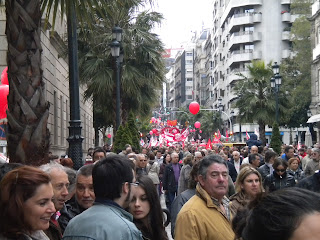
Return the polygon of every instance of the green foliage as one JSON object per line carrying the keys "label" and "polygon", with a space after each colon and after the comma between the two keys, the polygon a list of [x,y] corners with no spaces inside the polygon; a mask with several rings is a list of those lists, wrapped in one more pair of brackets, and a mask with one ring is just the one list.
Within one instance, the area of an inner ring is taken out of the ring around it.
{"label": "green foliage", "polygon": [[113,150],[115,153],[119,153],[121,151],[125,149],[125,145],[128,144],[132,145],[131,139],[130,132],[127,131],[126,127],[124,127],[121,125],[120,125],[117,132],[116,133],[115,138],[114,136]]}
{"label": "green foliage", "polygon": [[132,147],[137,150],[140,151],[140,150],[139,132],[136,125],[136,118],[132,111],[131,111],[129,115],[127,124],[126,125],[126,131],[131,134],[130,135],[131,139]]}
{"label": "green foliage", "polygon": [[163,44],[156,34],[152,33],[152,29],[155,24],[160,24],[162,19],[162,15],[156,12],[150,12],[144,11],[137,14],[135,11],[136,7],[147,2],[142,0],[138,1],[134,4],[123,4],[122,0],[110,1],[106,13],[107,17],[100,17],[98,12],[91,17],[96,23],[92,28],[83,23],[79,31],[79,58],[80,80],[87,88],[84,95],[86,99],[93,99],[95,105],[103,109],[105,125],[114,125],[115,121],[115,71],[116,67],[114,59],[111,55],[110,44],[112,40],[112,29],[116,24],[123,29],[123,37],[121,42],[124,53],[124,59],[121,65],[121,106],[122,120],[125,124],[130,111],[137,115],[143,116],[149,114],[154,105],[157,100],[157,90],[161,88],[164,78],[165,69],[161,54],[163,51]]}
{"label": "green foliage", "polygon": [[292,58],[284,60],[281,65],[281,74],[283,78],[283,86],[281,87],[287,91],[290,98],[291,107],[287,108],[286,114],[284,119],[282,119],[282,125],[286,125],[288,127],[298,127],[302,124],[306,123],[307,119],[307,113],[311,100],[311,75],[312,55],[312,50],[310,37],[311,31],[311,24],[307,17],[309,16],[311,8],[311,1],[293,0],[292,7],[294,13],[298,13],[302,15],[294,21],[291,31],[293,38],[293,50],[296,54]]}
{"label": "green foliage", "polygon": [[281,137],[278,124],[276,123],[274,123],[272,129],[271,144],[270,144],[272,149],[277,153],[280,154],[281,152],[281,146],[282,144]]}

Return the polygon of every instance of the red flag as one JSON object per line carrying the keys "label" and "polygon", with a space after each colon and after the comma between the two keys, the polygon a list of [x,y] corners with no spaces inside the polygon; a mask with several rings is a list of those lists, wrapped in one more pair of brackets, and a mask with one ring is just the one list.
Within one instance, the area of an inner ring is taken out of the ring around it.
{"label": "red flag", "polygon": [[212,149],[211,144],[211,139],[209,137],[206,147],[206,149]]}
{"label": "red flag", "polygon": [[228,130],[226,130],[226,141],[228,142],[229,139]]}
{"label": "red flag", "polygon": [[249,140],[250,138],[250,137],[247,131],[246,132],[246,140]]}
{"label": "red flag", "polygon": [[221,134],[219,129],[218,132],[217,138],[220,139],[221,139]]}

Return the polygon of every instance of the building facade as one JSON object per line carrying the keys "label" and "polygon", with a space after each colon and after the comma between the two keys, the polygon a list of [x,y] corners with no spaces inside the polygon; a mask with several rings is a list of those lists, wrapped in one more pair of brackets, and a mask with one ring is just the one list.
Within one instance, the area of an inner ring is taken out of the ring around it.
{"label": "building facade", "polygon": [[[68,79],[69,75],[67,57],[61,57],[65,55],[67,31],[66,20],[64,17],[60,26],[61,20],[59,13],[57,13],[56,25],[54,29],[50,27],[50,24],[48,29],[42,29],[41,36],[41,41],[43,50],[42,55],[42,60],[43,80],[45,84],[46,99],[50,104],[50,112],[48,120],[48,128],[51,134],[50,145],[50,151],[55,155],[63,155],[67,154],[68,144],[67,140],[69,133],[68,127],[70,118],[69,115],[70,111],[69,88],[69,83]],[[82,146],[83,148],[83,152],[86,153],[88,148],[94,146],[94,138],[93,117],[92,104],[90,101],[84,102],[83,98],[84,88],[80,86],[80,110],[82,126],[82,135],[84,139]],[[0,72],[7,66],[6,57],[8,45],[6,39],[5,30],[6,20],[4,7],[1,7],[0,16]]]}

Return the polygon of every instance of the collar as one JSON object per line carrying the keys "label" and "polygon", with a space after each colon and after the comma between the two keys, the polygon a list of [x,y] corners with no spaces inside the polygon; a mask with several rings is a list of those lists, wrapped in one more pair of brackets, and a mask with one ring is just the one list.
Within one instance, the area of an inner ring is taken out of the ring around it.
{"label": "collar", "polygon": [[[198,196],[206,202],[208,208],[216,208],[220,207],[220,202],[216,199],[210,196],[209,195],[201,186],[200,183],[197,183],[196,190],[196,195]],[[229,204],[229,200],[228,198],[224,196],[221,202],[224,206]]]}
{"label": "collar", "polygon": [[123,209],[120,205],[113,201],[108,199],[98,198],[97,199],[96,197],[95,202],[105,205],[113,206]]}

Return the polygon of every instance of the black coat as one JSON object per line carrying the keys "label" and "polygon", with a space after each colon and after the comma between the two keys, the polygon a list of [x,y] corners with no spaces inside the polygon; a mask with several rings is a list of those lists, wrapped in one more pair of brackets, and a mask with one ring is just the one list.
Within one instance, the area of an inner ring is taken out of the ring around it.
{"label": "black coat", "polygon": [[285,172],[281,177],[274,172],[272,173],[274,174],[269,174],[265,179],[263,184],[265,189],[267,192],[271,192],[284,188],[290,187],[294,187],[295,185],[295,179],[290,175]]}
{"label": "black coat", "polygon": [[233,164],[229,161],[227,161],[229,172],[230,177],[231,177],[233,182],[236,182],[237,176],[238,174]]}
{"label": "black coat", "polygon": [[65,205],[63,209],[60,211],[61,215],[58,220],[60,227],[63,233],[69,222],[72,218],[78,215],[84,211],[85,209],[80,206],[75,199],[74,201],[69,203]]}
{"label": "black coat", "polygon": [[270,167],[267,165],[265,164],[261,166],[257,169],[258,171],[261,175],[262,179],[263,182],[264,180],[270,173]]}
{"label": "black coat", "polygon": [[320,171],[317,171],[316,173],[311,176],[305,178],[300,181],[299,182],[296,186],[300,188],[302,188],[315,192],[320,193]]}
{"label": "black coat", "polygon": [[[174,172],[172,165],[172,162],[165,167],[165,169],[163,179],[163,190],[168,190],[170,192],[175,192],[177,191],[178,183],[175,179]],[[181,167],[183,167],[179,164],[178,163],[181,172]]]}

